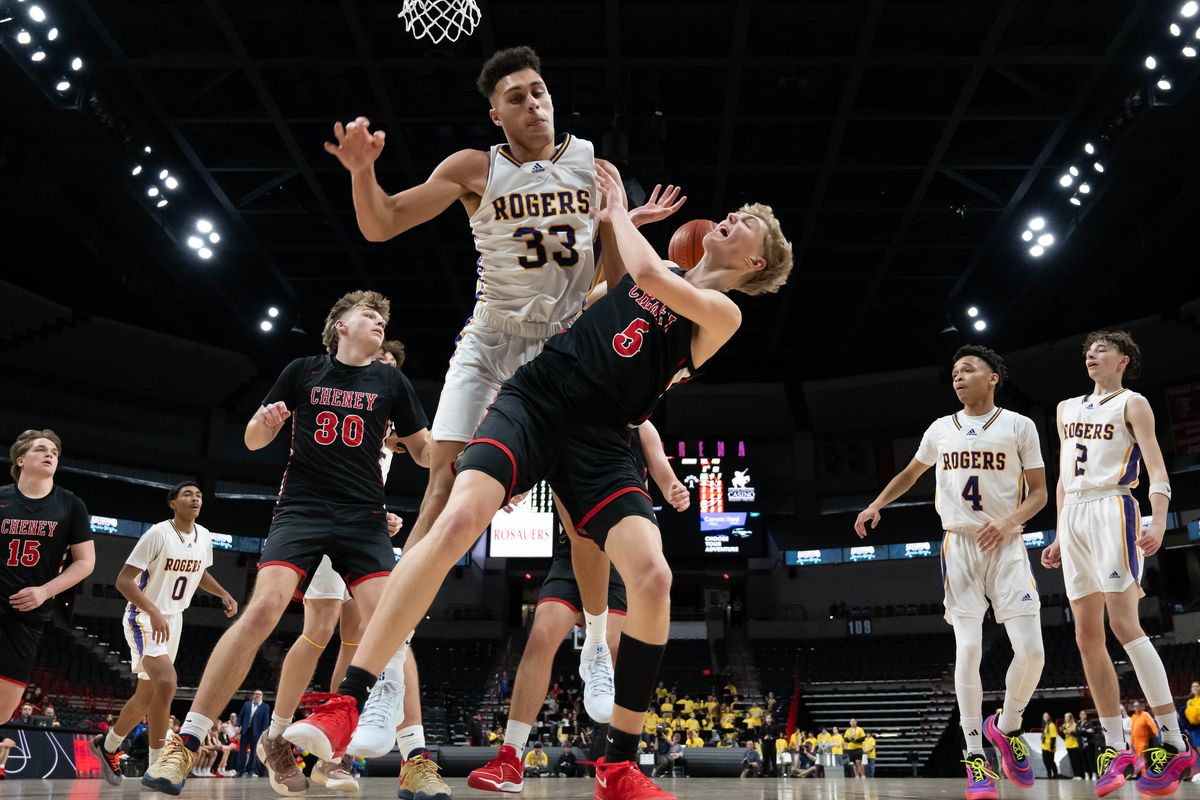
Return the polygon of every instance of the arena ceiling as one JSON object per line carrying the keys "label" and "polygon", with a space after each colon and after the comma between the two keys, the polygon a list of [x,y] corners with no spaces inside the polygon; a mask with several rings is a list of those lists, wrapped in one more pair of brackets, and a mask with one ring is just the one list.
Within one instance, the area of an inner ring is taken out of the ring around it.
{"label": "arena ceiling", "polygon": [[[749,199],[774,205],[797,248],[796,272],[780,295],[744,301],[745,327],[711,371],[718,380],[784,381],[929,364],[969,337],[1003,350],[1171,309],[1200,293],[1195,261],[1200,100],[1192,84],[1197,64],[1179,52],[1200,21],[1180,16],[1181,0],[806,0],[483,2],[480,28],[455,44],[414,41],[396,15],[402,0],[45,0],[41,27],[26,18],[32,0],[1,0],[6,57],[0,57],[0,224],[6,246],[4,278],[81,311],[249,352],[266,368],[315,347],[324,311],[346,289],[373,287],[393,298],[392,334],[406,340],[417,377],[438,378],[471,305],[475,257],[465,216],[458,208],[386,244],[366,243],[355,224],[347,173],[321,149],[334,121],[366,115],[389,135],[377,169],[382,186],[395,191],[420,181],[455,148],[489,146],[497,137],[474,86],[481,60],[498,47],[530,43],[542,56],[559,128],[587,138],[645,189],[660,181],[681,184],[690,198],[682,213],[650,235],[663,248],[677,221],[720,214]],[[85,61],[69,93],[55,93],[56,68],[28,62],[29,46],[14,41],[19,28],[41,35],[51,22],[62,31],[47,63],[77,52]],[[1045,218],[1056,241],[1040,259],[1030,256],[1021,231],[1034,215]],[[222,238],[206,262],[185,244],[198,217],[210,219]],[[156,199],[145,194],[163,168],[180,184]],[[269,305],[282,310],[271,334],[258,329]],[[971,304],[989,324],[983,333],[968,330]],[[1084,171],[1067,190],[1057,183],[1073,164]],[[1091,190],[1076,207],[1067,202],[1085,177]],[[1142,65],[1149,53],[1162,62],[1153,72]],[[1167,29],[1173,20],[1184,26],[1178,40]]]}

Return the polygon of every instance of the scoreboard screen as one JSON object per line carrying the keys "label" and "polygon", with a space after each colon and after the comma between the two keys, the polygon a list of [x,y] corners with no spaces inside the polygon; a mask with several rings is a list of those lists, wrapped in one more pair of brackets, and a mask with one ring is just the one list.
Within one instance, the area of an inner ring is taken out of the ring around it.
{"label": "scoreboard screen", "polygon": [[657,513],[666,555],[680,557],[723,558],[734,560],[763,556],[765,536],[757,503],[757,492],[744,441],[710,445],[708,454],[696,443],[691,443],[691,456],[687,444],[680,442],[676,451],[667,450],[671,465],[677,477],[690,492],[691,508],[681,513],[666,505]]}

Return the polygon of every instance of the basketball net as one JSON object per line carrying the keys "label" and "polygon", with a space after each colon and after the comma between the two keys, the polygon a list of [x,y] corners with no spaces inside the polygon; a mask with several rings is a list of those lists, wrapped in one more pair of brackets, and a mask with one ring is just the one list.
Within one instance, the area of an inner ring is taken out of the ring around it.
{"label": "basketball net", "polygon": [[406,29],[418,40],[426,36],[435,44],[448,40],[453,43],[463,34],[470,36],[480,19],[481,13],[475,0],[404,0],[400,16],[405,22]]}

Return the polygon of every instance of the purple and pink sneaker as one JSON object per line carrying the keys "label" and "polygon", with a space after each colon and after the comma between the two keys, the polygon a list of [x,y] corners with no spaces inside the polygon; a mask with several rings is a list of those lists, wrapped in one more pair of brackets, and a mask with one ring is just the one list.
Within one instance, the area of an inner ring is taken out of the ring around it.
{"label": "purple and pink sneaker", "polygon": [[999,776],[990,769],[990,765],[985,756],[978,754],[970,754],[963,761],[966,769],[967,785],[965,791],[966,800],[998,800],[998,795],[996,789],[995,780]]}
{"label": "purple and pink sneaker", "polygon": [[1169,744],[1149,747],[1144,751],[1145,771],[1136,784],[1138,790],[1141,794],[1149,796],[1163,796],[1175,793],[1181,780],[1185,780],[1189,772],[1195,769],[1197,761],[1196,751],[1185,743],[1183,751],[1179,751]]}
{"label": "purple and pink sneaker", "polygon": [[1110,745],[1105,748],[1097,757],[1097,772],[1099,776],[1094,791],[1098,797],[1103,797],[1124,785],[1128,777],[1135,776],[1144,769],[1144,761],[1140,758],[1130,749],[1119,750]]}
{"label": "purple and pink sneaker", "polygon": [[995,748],[999,757],[1001,768],[1006,777],[1016,785],[1023,788],[1031,788],[1034,784],[1034,774],[1028,749],[1019,732],[1010,735],[1000,730],[998,723],[999,714],[987,718],[984,727],[985,735]]}

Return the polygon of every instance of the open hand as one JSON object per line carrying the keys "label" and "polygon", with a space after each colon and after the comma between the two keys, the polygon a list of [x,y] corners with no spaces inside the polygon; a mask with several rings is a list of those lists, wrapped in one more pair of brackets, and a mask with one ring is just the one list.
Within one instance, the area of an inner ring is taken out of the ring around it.
{"label": "open hand", "polygon": [[660,183],[656,184],[646,203],[630,211],[630,220],[638,227],[665,219],[678,211],[687,200],[687,196],[679,197],[681,187],[669,184],[664,192]]}
{"label": "open hand", "polygon": [[353,173],[364,171],[372,166],[379,156],[385,143],[385,135],[384,131],[369,132],[370,120],[361,116],[344,126],[341,122],[336,122],[333,128],[336,143],[324,142],[325,151],[335,156],[346,169]]}

